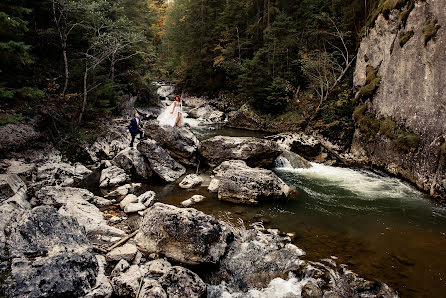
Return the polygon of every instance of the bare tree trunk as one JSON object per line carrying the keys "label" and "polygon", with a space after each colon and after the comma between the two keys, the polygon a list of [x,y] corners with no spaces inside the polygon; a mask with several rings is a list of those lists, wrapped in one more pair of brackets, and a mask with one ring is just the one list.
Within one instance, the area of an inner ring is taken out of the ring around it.
{"label": "bare tree trunk", "polygon": [[78,124],[80,124],[82,120],[83,114],[85,110],[87,102],[87,93],[88,95],[87,87],[88,69],[88,65],[86,61],[85,68],[85,69],[83,81],[83,101],[81,111],[79,117]]}
{"label": "bare tree trunk", "polygon": [[66,46],[67,48],[66,42],[64,42],[62,52],[64,61],[65,73],[65,81],[63,91],[64,98],[67,90],[69,78],[69,69],[67,55]]}
{"label": "bare tree trunk", "polygon": [[116,64],[115,57],[115,53],[112,54],[111,63],[111,81],[114,82],[115,70],[115,62]]}
{"label": "bare tree trunk", "polygon": [[237,34],[238,50],[239,61],[241,62],[241,49],[240,36],[238,26],[236,26]]}

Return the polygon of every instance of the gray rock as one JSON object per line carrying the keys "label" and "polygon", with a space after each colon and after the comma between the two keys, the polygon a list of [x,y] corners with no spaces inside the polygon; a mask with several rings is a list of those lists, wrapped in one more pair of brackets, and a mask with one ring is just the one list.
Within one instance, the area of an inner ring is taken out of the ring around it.
{"label": "gray rock", "polygon": [[120,208],[123,209],[129,204],[133,203],[138,202],[138,197],[132,194],[128,194],[120,203]]}
{"label": "gray rock", "polygon": [[244,161],[238,161],[237,160],[224,162],[218,167],[214,171],[218,180],[218,198],[221,200],[237,203],[256,204],[262,199],[277,199],[287,197],[291,191],[291,190],[275,173],[269,170],[258,168],[249,168]]}
{"label": "gray rock", "polygon": [[0,134],[2,137],[0,140],[0,152],[17,151],[35,142],[40,139],[42,135],[35,130],[31,125],[19,123],[9,124],[0,127]]}
{"label": "gray rock", "polygon": [[92,161],[95,162],[106,159],[112,159],[121,151],[129,147],[130,141],[129,137],[126,133],[125,126],[128,125],[127,121],[124,123],[116,123],[114,122],[107,126],[109,130],[104,137],[100,137],[90,146],[86,148],[87,151]]}
{"label": "gray rock", "polygon": [[172,266],[166,259],[156,259],[158,260],[153,260],[148,262],[145,264],[144,265],[148,272],[152,274],[156,274],[161,275],[165,274]]}
{"label": "gray rock", "polygon": [[182,165],[177,162],[162,148],[153,140],[146,140],[138,143],[138,150],[145,156],[149,163],[153,171],[166,182],[172,182],[176,180],[186,173],[186,169]]}
{"label": "gray rock", "polygon": [[313,283],[313,282],[309,282],[302,287],[301,296],[303,298],[321,298],[323,297],[323,293],[319,286]]}
{"label": "gray rock", "polygon": [[121,259],[116,265],[112,271],[111,273],[111,277],[115,277],[118,276],[129,268],[130,268],[130,265],[127,260],[123,259]]}
{"label": "gray rock", "polygon": [[9,288],[9,294],[14,297],[40,297],[73,296],[77,297],[86,295],[95,284],[98,273],[98,262],[92,251],[84,230],[74,218],[62,216],[53,207],[42,206],[26,212],[14,223],[8,228],[9,237],[7,243],[10,256],[12,261],[11,266],[12,283]]}
{"label": "gray rock", "polygon": [[127,174],[131,175],[136,178],[148,179],[152,175],[152,171],[146,162],[142,154],[137,150],[131,148],[127,148],[119,153],[113,160],[113,164],[118,167],[123,169]]}
{"label": "gray rock", "polygon": [[108,278],[105,274],[105,270],[106,262],[105,257],[101,255],[96,255],[96,256],[98,263],[98,274],[96,279],[96,283],[89,293],[84,297],[87,298],[108,298],[112,296],[113,292],[113,288],[110,283]]}
{"label": "gray rock", "polygon": [[228,126],[232,127],[256,130],[262,129],[266,127],[266,121],[251,108],[249,104],[244,104],[238,111],[232,112],[228,114],[229,118]]}
{"label": "gray rock", "polygon": [[107,225],[106,221],[103,217],[103,213],[95,206],[80,198],[74,198],[66,202],[66,204],[59,209],[59,213],[66,216],[70,216],[76,218],[81,225],[85,227],[87,233],[105,235],[124,236],[125,232],[119,229]]}
{"label": "gray rock", "polygon": [[145,133],[158,143],[163,148],[169,153],[169,155],[183,164],[188,165],[195,165],[198,161],[197,156],[199,141],[191,131],[184,127],[180,127],[160,126],[157,121],[149,121],[145,127]]}
{"label": "gray rock", "polygon": [[38,205],[49,205],[54,207],[59,208],[66,204],[69,201],[75,199],[82,199],[86,201],[91,202],[96,199],[94,194],[87,190],[79,188],[68,187],[56,186],[44,186],[35,193],[35,203]]}
{"label": "gray rock", "polygon": [[132,265],[128,270],[122,273],[118,276],[112,278],[111,283],[113,287],[115,293],[119,296],[127,296],[136,297],[140,282],[140,279],[143,278],[146,272],[143,269],[136,265]]}
{"label": "gray rock", "polygon": [[11,221],[17,218],[20,218],[22,214],[26,211],[26,209],[18,208],[13,204],[5,203],[0,205],[0,259],[2,260],[7,258],[5,250],[6,242],[5,228],[9,225]]}
{"label": "gray rock", "polygon": [[167,294],[159,282],[155,280],[151,279],[145,279],[139,295],[141,297],[162,298],[168,298]]}
{"label": "gray rock", "polygon": [[138,198],[138,202],[144,204],[145,207],[150,207],[155,203],[156,199],[156,193],[153,191],[147,191],[139,196]]}
{"label": "gray rock", "polygon": [[120,168],[115,166],[112,166],[103,170],[102,170],[99,183],[101,188],[104,188],[116,186],[127,182],[130,180],[130,177],[126,174],[124,170]]}
{"label": "gray rock", "polygon": [[224,121],[225,120],[225,116],[224,112],[215,110],[208,116],[208,120],[211,122],[216,123],[220,123]]}
{"label": "gray rock", "polygon": [[201,142],[199,151],[211,166],[216,166],[225,161],[232,160],[242,160],[246,161],[248,165],[253,166],[268,167],[272,167],[274,161],[282,152],[278,145],[272,141],[250,137],[231,137],[217,136]]}
{"label": "gray rock", "polygon": [[119,247],[117,247],[111,251],[107,253],[106,258],[109,261],[119,261],[122,259],[127,260],[125,261],[131,262],[134,258],[137,252],[137,250],[136,245],[135,245],[131,243],[127,243]]}
{"label": "gray rock", "polygon": [[296,169],[301,168],[311,168],[312,166],[309,161],[308,161],[299,155],[293,152],[289,151],[284,151],[275,161],[275,166],[276,168],[287,167],[291,167]]}
{"label": "gray rock", "polygon": [[179,184],[180,189],[181,188],[188,189],[199,185],[203,183],[203,178],[195,174],[189,174],[191,175],[187,175]]}
{"label": "gray rock", "polygon": [[9,160],[8,163],[9,165],[6,171],[7,174],[15,174],[19,176],[23,181],[28,182],[32,182],[35,177],[37,168],[35,163],[26,163],[20,160]]}
{"label": "gray rock", "polygon": [[92,171],[88,169],[83,165],[78,163],[73,165],[68,163],[60,162],[54,162],[50,161],[45,163],[41,164],[37,167],[37,173],[36,182],[40,185],[51,185],[70,186],[81,181],[86,177],[92,173]]}
{"label": "gray rock", "polygon": [[226,250],[227,244],[232,234],[229,230],[212,217],[207,215],[200,211],[190,208],[185,209],[159,203],[155,203],[152,207],[146,210],[144,216],[139,232],[136,237],[136,241],[138,246],[143,252],[161,254],[176,261],[186,264],[217,263]]}
{"label": "gray rock", "polygon": [[146,208],[146,206],[144,204],[136,202],[137,203],[130,203],[124,208],[124,212],[128,214],[133,213],[134,213],[145,210]]}
{"label": "gray rock", "polygon": [[13,204],[22,208],[29,208],[29,204],[27,200],[27,187],[23,180],[19,178],[19,176],[15,174],[0,174],[0,204],[4,202],[9,202]]}
{"label": "gray rock", "polygon": [[[407,131],[417,134],[420,138],[420,146],[412,152],[404,152],[393,142],[398,136],[398,131],[391,139],[379,134],[374,142],[364,142],[358,130],[353,143],[360,143],[360,147],[352,148],[352,151],[363,151],[368,158],[368,162],[384,169],[390,173],[400,176],[412,182],[420,188],[441,199],[446,198],[446,184],[441,182],[446,178],[446,165],[444,157],[439,160],[437,149],[444,141],[446,133],[446,114],[443,109],[446,103],[445,83],[444,78],[446,74],[446,53],[445,49],[446,35],[446,13],[444,8],[446,4],[444,0],[434,1],[428,0],[415,4],[408,17],[405,25],[401,26],[400,16],[405,7],[391,11],[386,17],[382,13],[376,18],[375,25],[368,30],[368,34],[362,39],[358,52],[354,76],[354,86],[363,86],[366,82],[367,68],[374,67],[377,71],[377,75],[381,78],[379,87],[374,94],[367,99],[368,109],[380,119],[390,118]],[[426,43],[425,38],[425,26],[440,26],[434,37]],[[402,47],[399,43],[401,36],[411,31],[413,35]]]}
{"label": "gray rock", "polygon": [[178,266],[174,266],[169,269],[159,280],[159,283],[164,287],[162,288],[167,288],[167,295],[170,297],[185,297],[183,298],[201,297],[205,294],[207,288],[205,283],[201,279],[198,275],[188,269]]}
{"label": "gray rock", "polygon": [[132,183],[130,184],[126,184],[118,187],[114,190],[105,195],[105,197],[110,198],[121,199],[128,195],[128,194],[132,194],[138,190],[140,189],[141,185],[140,183]]}

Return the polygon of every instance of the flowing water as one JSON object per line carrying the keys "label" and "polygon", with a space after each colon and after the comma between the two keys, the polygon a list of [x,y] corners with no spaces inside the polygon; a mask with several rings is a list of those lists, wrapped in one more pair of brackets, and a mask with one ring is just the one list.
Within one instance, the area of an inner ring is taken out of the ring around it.
{"label": "flowing water", "polygon": [[[295,233],[294,244],[306,251],[307,259],[316,261],[326,258],[334,258],[338,264],[345,264],[352,270],[365,278],[380,280],[398,291],[402,297],[444,297],[446,289],[446,209],[431,201],[428,197],[401,180],[380,173],[359,169],[351,169],[328,166],[312,163],[313,167],[308,169],[278,168],[275,171],[286,183],[296,190],[290,199],[276,202],[263,202],[257,206],[236,205],[219,201],[216,196],[207,192],[208,176],[203,186],[190,190],[183,190],[174,185],[149,187],[155,190],[160,201],[176,205],[195,194],[202,194],[208,198],[204,201],[193,206],[198,209],[224,220],[236,221],[240,217],[247,224],[261,220],[267,228],[276,228],[285,233]],[[211,133],[222,134],[218,129]],[[235,131],[239,136],[241,131]]]}

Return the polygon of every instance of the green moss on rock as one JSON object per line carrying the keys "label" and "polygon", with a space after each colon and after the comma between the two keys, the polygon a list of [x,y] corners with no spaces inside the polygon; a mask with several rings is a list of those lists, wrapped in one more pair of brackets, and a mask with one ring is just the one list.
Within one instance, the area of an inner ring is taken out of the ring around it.
{"label": "green moss on rock", "polygon": [[387,118],[381,122],[380,127],[380,133],[390,138],[394,137],[396,125],[396,123],[389,117]]}
{"label": "green moss on rock", "polygon": [[375,92],[376,90],[380,85],[381,78],[378,76],[376,76],[371,82],[361,87],[358,93],[359,96],[365,98],[371,97]]}
{"label": "green moss on rock", "polygon": [[366,109],[367,108],[365,103],[361,103],[363,104],[358,105],[355,109],[353,113],[353,118],[357,123],[362,116],[363,116]]}
{"label": "green moss on rock", "polygon": [[398,134],[394,140],[393,141],[394,143],[397,147],[405,152],[411,152],[418,148],[420,143],[420,139],[419,135],[409,132],[402,130],[400,130]]}
{"label": "green moss on rock", "polygon": [[435,38],[436,35],[441,26],[437,24],[437,25],[428,22],[426,23],[425,23],[423,27],[424,40],[425,46],[431,39]]}
{"label": "green moss on rock", "polygon": [[412,30],[409,31],[403,34],[401,34],[399,42],[400,46],[401,47],[402,47],[413,37],[414,33],[414,31]]}
{"label": "green moss on rock", "polygon": [[4,126],[4,125],[17,123],[23,120],[23,118],[22,114],[16,114],[4,113],[0,113],[0,126]]}

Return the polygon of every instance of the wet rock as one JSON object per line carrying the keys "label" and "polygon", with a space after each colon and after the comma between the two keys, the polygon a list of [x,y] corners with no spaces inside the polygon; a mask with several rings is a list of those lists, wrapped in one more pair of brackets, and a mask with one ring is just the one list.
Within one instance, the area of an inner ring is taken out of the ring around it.
{"label": "wet rock", "polygon": [[84,297],[87,298],[107,298],[111,297],[113,293],[113,289],[110,283],[108,278],[105,274],[105,270],[106,262],[105,257],[101,255],[96,255],[97,260],[98,264],[98,274],[96,279],[96,283],[89,293]]}
{"label": "wet rock", "polygon": [[[236,160],[224,162],[214,170],[217,176],[213,179],[218,179],[218,198],[221,200],[237,203],[256,204],[262,199],[277,199],[287,197],[291,191],[291,190],[275,173],[269,170],[258,168],[249,168],[244,161]],[[212,184],[216,185],[217,181]]]}
{"label": "wet rock", "polygon": [[225,120],[225,116],[224,112],[220,111],[213,111],[208,117],[207,119],[211,122],[216,123],[220,123],[224,121]]}
{"label": "wet rock", "polygon": [[182,202],[181,201],[181,205],[187,207],[200,202],[204,200],[205,198],[204,196],[200,195],[195,195],[190,198]]}
{"label": "wet rock", "polygon": [[167,294],[159,282],[155,280],[149,279],[145,279],[142,287],[140,293],[140,297],[162,298],[168,298]]}
{"label": "wet rock", "polygon": [[166,259],[156,259],[158,260],[153,260],[148,262],[144,265],[148,272],[154,274],[162,275],[166,273],[172,266]]}
{"label": "wet rock", "polygon": [[193,109],[188,112],[189,117],[194,118],[208,119],[211,114],[216,110],[209,105],[204,105],[200,107],[198,107]]}
{"label": "wet rock", "polygon": [[125,261],[131,262],[134,258],[137,252],[137,250],[136,245],[135,245],[131,243],[127,243],[123,245],[114,249],[108,253],[107,252],[106,259],[109,261],[118,261],[122,259],[127,260]]}
{"label": "wet rock", "polygon": [[37,168],[37,172],[36,183],[40,185],[51,185],[70,186],[81,181],[93,172],[87,168],[83,165],[78,163],[73,165],[68,163],[60,162],[45,162],[47,163],[40,164]]}
{"label": "wet rock", "polygon": [[115,277],[118,276],[129,268],[130,268],[130,265],[127,260],[123,259],[121,259],[114,268],[111,273],[111,277]]}
{"label": "wet rock", "polygon": [[128,194],[120,203],[121,210],[122,209],[123,209],[129,204],[133,203],[138,202],[138,197],[132,194]]}
{"label": "wet rock", "polygon": [[62,216],[53,207],[42,206],[26,212],[14,223],[8,228],[8,238],[7,245],[12,262],[11,265],[12,283],[9,288],[9,294],[14,297],[45,297],[68,296],[77,297],[86,295],[95,284],[98,273],[98,262],[92,251],[84,230],[74,218]]}
{"label": "wet rock", "polygon": [[203,178],[195,174],[192,174],[188,175],[180,182],[179,187],[186,189],[188,189],[199,185],[203,183]]}
{"label": "wet rock", "polygon": [[220,267],[217,272],[210,272],[210,282],[216,284],[221,280],[225,280],[232,289],[239,290],[250,288],[263,288],[267,286],[272,279],[278,277],[287,278],[288,274],[297,268],[304,266],[304,261],[299,259],[306,253],[291,244],[284,245],[282,236],[268,235],[256,230],[247,230],[242,233],[244,234],[236,236],[236,240],[229,245],[229,249],[220,263]]}
{"label": "wet rock", "polygon": [[153,140],[146,140],[138,143],[138,150],[145,156],[149,163],[153,171],[166,182],[172,182],[176,180],[186,173],[186,169],[182,165],[177,162],[162,148]]}
{"label": "wet rock", "polygon": [[232,160],[244,160],[249,166],[269,167],[273,166],[275,160],[282,152],[278,145],[272,141],[250,137],[231,137],[217,136],[201,142],[199,151],[211,166],[216,166],[225,161]]}
{"label": "wet rock", "polygon": [[202,281],[198,275],[188,269],[178,266],[174,266],[169,269],[159,280],[160,284],[165,288],[167,288],[167,293],[169,297],[182,297],[186,298],[195,297],[202,297],[206,292],[206,284]]}
{"label": "wet rock", "polygon": [[124,170],[116,166],[112,166],[103,170],[102,170],[99,183],[101,188],[104,188],[116,186],[127,182],[130,180],[130,177],[126,174]]}
{"label": "wet rock", "polygon": [[302,287],[301,296],[303,298],[321,298],[323,297],[323,293],[321,289],[315,284],[311,282],[309,282]]}
{"label": "wet rock", "polygon": [[219,184],[219,179],[213,178],[210,182],[209,186],[208,187],[208,191],[212,193],[216,193],[218,192]]}
{"label": "wet rock", "polygon": [[138,198],[138,202],[144,204],[145,207],[150,207],[155,203],[156,199],[156,193],[153,191],[147,191],[139,196]]}
{"label": "wet rock", "polygon": [[155,203],[152,207],[146,210],[144,216],[139,232],[136,237],[136,241],[139,249],[148,254],[153,253],[161,254],[171,259],[186,264],[217,263],[226,250],[227,244],[232,234],[214,218],[192,208],[185,209],[159,203]]}
{"label": "wet rock", "polygon": [[148,179],[152,174],[151,170],[144,158],[142,154],[137,150],[131,148],[127,148],[119,153],[113,160],[113,164],[118,167],[123,169],[127,174],[131,175],[136,178]]}
{"label": "wet rock", "polygon": [[137,292],[139,287],[140,279],[147,273],[143,269],[136,265],[132,265],[128,270],[122,273],[118,276],[112,278],[111,283],[113,287],[115,293],[119,296],[123,296],[136,297]]}
{"label": "wet rock", "polygon": [[198,161],[197,156],[199,141],[191,131],[184,127],[180,127],[160,126],[157,121],[149,121],[145,127],[145,133],[158,143],[163,148],[168,152],[168,154],[181,163],[187,165],[195,165]]}
{"label": "wet rock", "polygon": [[275,167],[279,168],[284,167],[291,167],[296,169],[301,168],[311,168],[312,166],[309,161],[308,161],[299,155],[293,152],[285,150],[275,161]]}
{"label": "wet rock", "polygon": [[144,204],[140,203],[136,202],[138,203],[131,203],[127,205],[124,209],[124,212],[128,214],[133,213],[134,213],[145,210],[146,208],[146,206]]}
{"label": "wet rock", "polygon": [[122,230],[112,227],[108,225],[103,217],[103,213],[95,206],[80,198],[74,198],[66,202],[66,204],[59,209],[59,213],[66,216],[70,216],[76,218],[81,225],[85,227],[87,233],[106,235],[123,236],[126,234]]}

